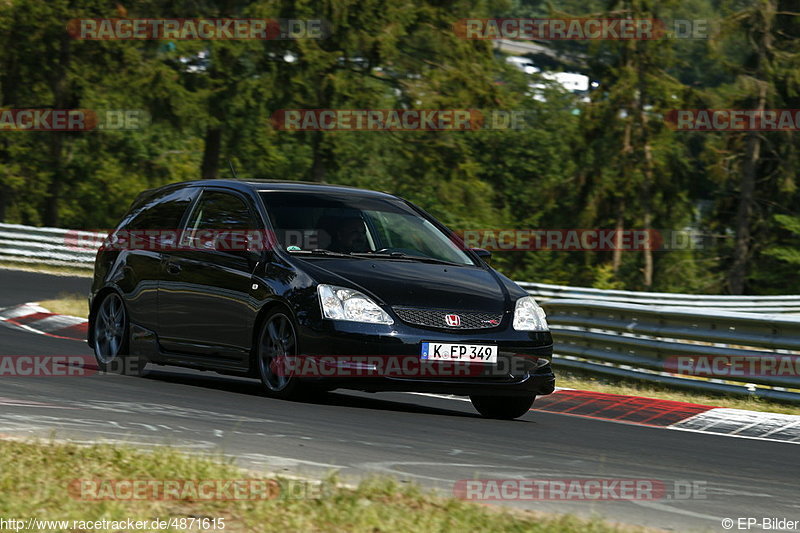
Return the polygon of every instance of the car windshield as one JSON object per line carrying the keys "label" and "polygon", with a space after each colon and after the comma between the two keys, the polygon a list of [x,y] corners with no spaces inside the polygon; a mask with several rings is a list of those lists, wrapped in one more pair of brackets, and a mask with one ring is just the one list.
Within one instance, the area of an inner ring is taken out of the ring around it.
{"label": "car windshield", "polygon": [[260,193],[268,211],[278,241],[288,252],[309,253],[368,254],[377,258],[430,260],[463,265],[474,265],[473,261],[447,234],[402,202],[385,199],[353,195],[304,192],[265,191]]}

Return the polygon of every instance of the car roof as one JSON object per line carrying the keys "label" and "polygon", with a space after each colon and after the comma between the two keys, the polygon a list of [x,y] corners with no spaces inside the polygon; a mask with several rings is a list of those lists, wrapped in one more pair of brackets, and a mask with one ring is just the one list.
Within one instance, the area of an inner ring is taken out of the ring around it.
{"label": "car roof", "polygon": [[324,194],[344,194],[352,196],[364,196],[389,199],[398,199],[395,195],[387,193],[347,186],[314,182],[296,181],[265,180],[209,179],[207,180],[195,180],[167,185],[163,188],[183,186],[220,186],[243,191],[257,191],[308,192]]}

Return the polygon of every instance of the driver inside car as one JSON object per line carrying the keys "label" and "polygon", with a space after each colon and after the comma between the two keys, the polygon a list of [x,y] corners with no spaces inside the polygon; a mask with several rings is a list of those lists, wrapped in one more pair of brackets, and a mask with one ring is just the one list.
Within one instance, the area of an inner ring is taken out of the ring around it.
{"label": "driver inside car", "polygon": [[333,238],[330,247],[331,251],[343,253],[363,253],[372,251],[369,244],[366,227],[364,221],[360,218],[354,217],[344,219],[338,223],[333,231]]}

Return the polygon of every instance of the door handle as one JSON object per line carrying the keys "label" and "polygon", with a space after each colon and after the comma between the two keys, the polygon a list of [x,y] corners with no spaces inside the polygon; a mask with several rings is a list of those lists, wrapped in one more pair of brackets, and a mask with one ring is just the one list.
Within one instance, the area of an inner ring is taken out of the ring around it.
{"label": "door handle", "polygon": [[167,265],[167,269],[168,273],[173,274],[178,274],[182,271],[180,265],[173,263],[168,263]]}

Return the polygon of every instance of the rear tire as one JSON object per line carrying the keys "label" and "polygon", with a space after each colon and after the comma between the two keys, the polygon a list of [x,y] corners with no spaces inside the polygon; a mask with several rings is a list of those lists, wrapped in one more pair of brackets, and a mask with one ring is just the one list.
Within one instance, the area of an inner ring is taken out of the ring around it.
{"label": "rear tire", "polygon": [[125,306],[120,296],[115,292],[110,292],[103,297],[93,322],[94,353],[99,369],[104,372],[135,376],[143,376],[147,373],[146,369],[147,361],[141,357],[129,355],[129,323]]}
{"label": "rear tire", "polygon": [[535,399],[535,395],[527,396],[489,396],[471,395],[470,399],[475,409],[485,418],[509,420],[517,418],[523,415],[529,411]]}

